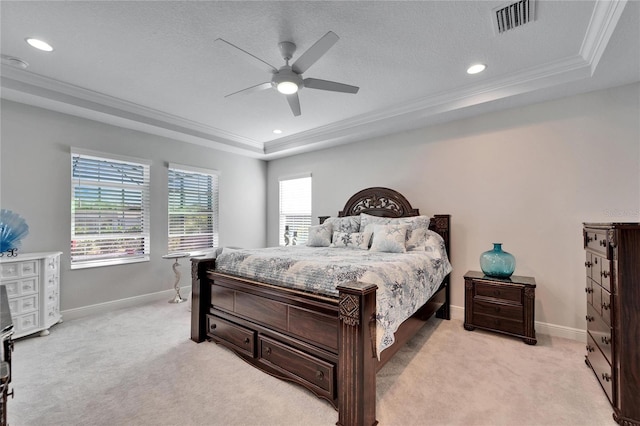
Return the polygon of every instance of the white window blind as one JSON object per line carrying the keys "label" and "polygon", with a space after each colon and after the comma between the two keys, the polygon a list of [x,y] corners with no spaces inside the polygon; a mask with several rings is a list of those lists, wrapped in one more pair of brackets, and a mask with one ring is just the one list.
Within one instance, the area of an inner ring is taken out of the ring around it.
{"label": "white window blind", "polygon": [[279,204],[279,245],[305,245],[308,237],[308,229],[311,224],[311,199],[312,179],[310,175],[305,177],[288,179],[281,179],[279,183],[279,191],[280,195]]}
{"label": "white window blind", "polygon": [[137,161],[76,151],[72,151],[71,156],[72,163],[71,246],[70,253],[72,269],[145,261],[149,260],[150,248],[149,191],[150,165]]}
{"label": "white window blind", "polygon": [[219,190],[218,183],[219,179],[218,172],[171,164],[168,171],[168,212],[169,216],[168,247],[169,252],[192,252],[218,246],[218,196]]}

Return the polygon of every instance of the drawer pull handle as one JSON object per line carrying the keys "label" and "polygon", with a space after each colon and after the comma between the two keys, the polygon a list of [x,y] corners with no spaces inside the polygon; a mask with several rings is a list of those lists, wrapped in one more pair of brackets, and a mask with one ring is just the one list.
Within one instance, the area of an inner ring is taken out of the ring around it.
{"label": "drawer pull handle", "polygon": [[590,242],[593,241],[593,238],[587,235],[586,240],[588,244]]}
{"label": "drawer pull handle", "polygon": [[589,315],[585,315],[587,316],[585,317],[587,321],[587,322],[591,322],[594,321],[594,317]]}
{"label": "drawer pull handle", "polygon": [[588,293],[593,293],[594,289],[593,291],[593,288],[591,288],[587,287],[586,289],[585,287],[585,292]]}
{"label": "drawer pull handle", "polygon": [[609,278],[608,277],[610,274],[610,272],[605,270],[603,271],[601,271],[601,276],[605,278]]}
{"label": "drawer pull handle", "polygon": [[589,352],[594,352],[594,348],[590,345],[586,345],[586,350]]}
{"label": "drawer pull handle", "polygon": [[589,261],[586,261],[585,263],[585,267],[590,268],[592,265],[593,264]]}
{"label": "drawer pull handle", "polygon": [[496,313],[500,312],[501,308],[500,307],[496,307],[494,308]]}
{"label": "drawer pull handle", "polygon": [[266,350],[267,357],[268,356],[270,356],[272,352],[272,351],[271,347],[267,347]]}
{"label": "drawer pull handle", "polygon": [[602,247],[606,247],[606,239],[600,240],[600,243],[599,243]]}
{"label": "drawer pull handle", "polygon": [[602,379],[608,382],[611,381],[611,377],[610,374],[606,373],[602,373]]}
{"label": "drawer pull handle", "polygon": [[607,345],[611,343],[611,338],[606,336],[602,336],[601,339],[601,340],[603,344],[607,344]]}
{"label": "drawer pull handle", "polygon": [[604,310],[609,310],[611,306],[611,303],[603,302],[605,303],[601,303],[603,304],[601,305]]}
{"label": "drawer pull handle", "polygon": [[316,376],[315,374],[317,380],[322,381],[324,379],[324,375],[322,371],[316,371]]}
{"label": "drawer pull handle", "polygon": [[250,340],[247,336],[247,338],[245,338],[244,342],[246,345],[250,344]]}
{"label": "drawer pull handle", "polygon": [[211,323],[210,326],[210,330],[215,330],[217,326],[217,324],[215,323]]}

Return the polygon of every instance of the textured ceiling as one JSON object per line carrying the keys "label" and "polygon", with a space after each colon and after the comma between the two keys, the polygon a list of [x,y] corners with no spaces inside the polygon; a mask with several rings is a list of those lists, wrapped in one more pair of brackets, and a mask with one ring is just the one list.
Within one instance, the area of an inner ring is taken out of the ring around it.
{"label": "textured ceiling", "polygon": [[[1,1],[1,54],[19,58],[30,64],[26,71],[2,64],[2,97],[170,137],[266,159],[385,134],[487,111],[640,80],[640,8],[638,2],[613,1],[537,1],[535,21],[498,36],[493,29],[492,9],[509,3],[502,1],[356,1],[332,2],[106,1],[43,2]],[[277,47],[279,41],[292,41],[299,46],[293,61],[329,30],[341,38],[304,76],[342,82],[361,87],[357,95],[306,89],[299,91],[302,115],[294,118],[284,96],[273,90],[226,98],[227,94],[270,80],[271,75],[213,42],[220,37],[278,67],[284,64]],[[23,39],[34,36],[47,40],[56,48],[49,54],[28,47]],[[488,65],[486,72],[472,76],[466,74],[466,68],[477,61]],[[276,128],[284,130],[280,136],[271,132]]]}

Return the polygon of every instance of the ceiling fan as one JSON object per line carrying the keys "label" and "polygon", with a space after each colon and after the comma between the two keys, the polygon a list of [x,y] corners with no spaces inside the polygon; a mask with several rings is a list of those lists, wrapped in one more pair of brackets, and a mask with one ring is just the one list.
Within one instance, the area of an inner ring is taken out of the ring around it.
{"label": "ceiling fan", "polygon": [[273,74],[270,81],[264,82],[224,96],[227,97],[242,94],[248,94],[272,88],[285,95],[294,116],[299,116],[301,112],[298,94],[299,89],[307,88],[354,94],[358,92],[359,87],[331,81],[312,78],[303,78],[302,74],[306,71],[326,53],[340,38],[330,30],[297,59],[293,64],[289,66],[289,61],[295,52],[296,46],[293,42],[285,41],[278,44],[281,55],[285,61],[285,65],[277,68],[248,52],[223,39],[219,38],[215,41],[227,47],[235,53],[241,53],[243,58]]}

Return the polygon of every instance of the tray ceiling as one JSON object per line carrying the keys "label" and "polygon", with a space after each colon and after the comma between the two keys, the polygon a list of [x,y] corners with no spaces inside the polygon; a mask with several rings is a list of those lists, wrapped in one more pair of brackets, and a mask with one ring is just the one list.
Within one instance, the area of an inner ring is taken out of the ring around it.
{"label": "tray ceiling", "polygon": [[[429,125],[491,111],[608,87],[640,81],[640,11],[639,2],[611,1],[537,1],[533,21],[498,35],[494,27],[494,10],[511,3],[502,1],[248,2],[239,1],[35,2],[1,1],[1,53],[28,62],[26,70],[3,60],[2,68],[2,97],[87,118],[259,158],[270,159]],[[226,98],[227,94],[270,80],[271,75],[215,42],[220,37],[279,68],[284,62],[277,47],[280,41],[292,41],[299,47],[292,61],[330,30],[341,39],[303,75],[360,86],[356,95],[303,88],[299,93],[302,115],[294,118],[284,96],[274,90]],[[24,41],[28,37],[40,37],[53,45],[55,51],[47,53],[35,50]],[[465,69],[474,62],[488,65],[483,73],[468,76]]]}

